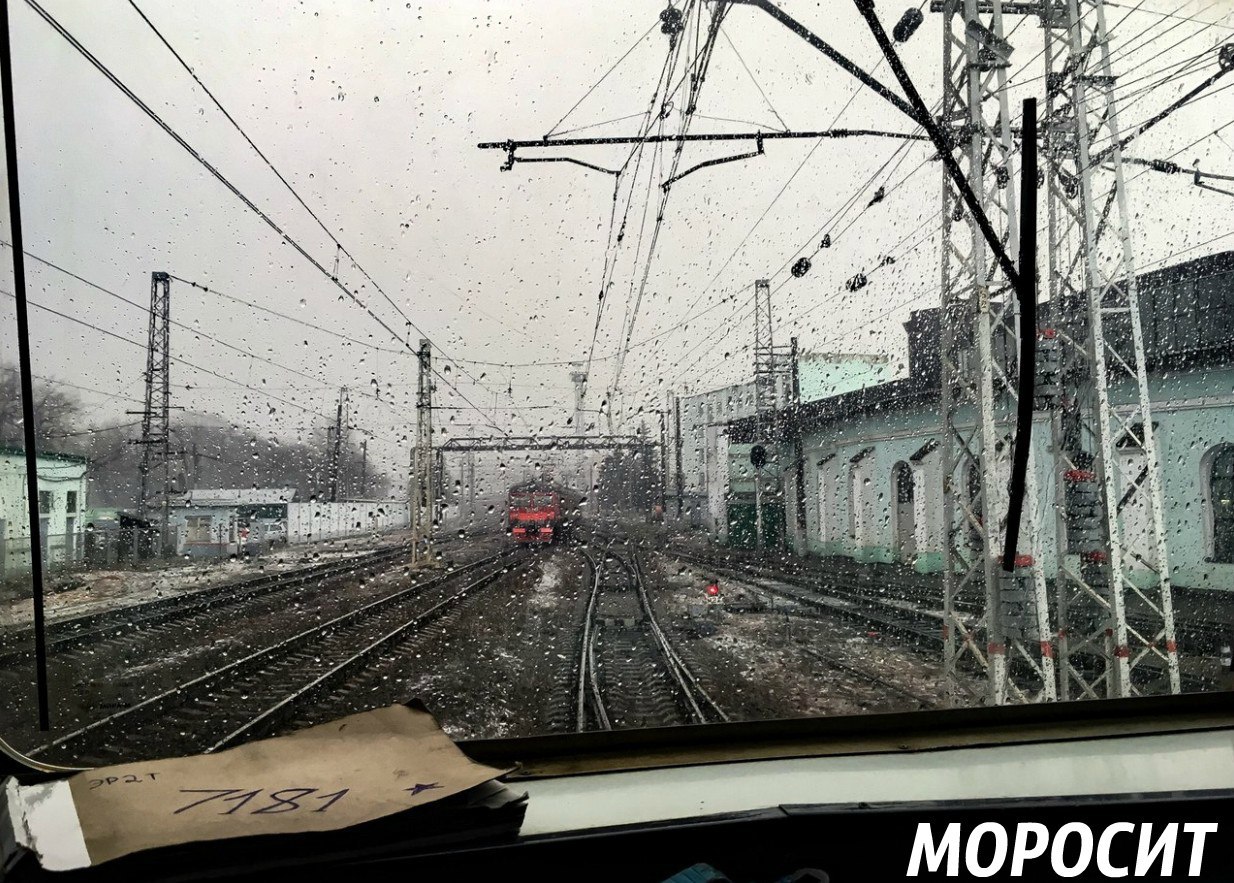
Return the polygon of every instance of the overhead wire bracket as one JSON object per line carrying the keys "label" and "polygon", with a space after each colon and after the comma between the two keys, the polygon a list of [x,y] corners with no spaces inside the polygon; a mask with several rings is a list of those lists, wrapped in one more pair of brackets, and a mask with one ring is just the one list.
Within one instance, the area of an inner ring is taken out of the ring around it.
{"label": "overhead wire bracket", "polygon": [[754,151],[736,155],[711,159],[701,162],[681,173],[668,179],[661,186],[666,193],[671,185],[694,172],[705,168],[742,160],[764,155],[764,139],[762,134],[755,134],[756,147]]}
{"label": "overhead wire bracket", "polygon": [[515,163],[570,163],[594,171],[601,171],[607,175],[615,175],[622,174],[616,169],[606,169],[605,166],[588,163],[584,160],[571,157],[519,157],[514,153],[521,145],[511,141],[501,145],[506,151],[506,162],[501,165],[501,171],[509,171],[515,167]]}

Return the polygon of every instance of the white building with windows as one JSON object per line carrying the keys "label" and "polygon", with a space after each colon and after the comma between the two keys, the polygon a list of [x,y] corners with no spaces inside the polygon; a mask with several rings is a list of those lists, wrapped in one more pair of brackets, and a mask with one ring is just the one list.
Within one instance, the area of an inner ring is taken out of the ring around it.
{"label": "white building with windows", "polygon": [[[83,514],[86,505],[88,462],[85,457],[42,452],[37,457],[39,529],[44,565],[50,569],[77,561],[82,554]],[[26,455],[23,449],[0,448],[0,578],[9,578],[29,573],[31,566],[31,534],[29,520]]]}
{"label": "white building with windows", "polygon": [[[666,439],[668,486],[666,490],[667,516],[672,520],[680,512],[680,520],[695,527],[702,527],[722,538],[727,534],[725,499],[729,484],[729,457],[726,424],[756,415],[754,382],[750,381],[713,390],[670,398],[668,405]],[[891,378],[892,366],[887,355],[804,351],[798,358],[798,378],[802,402],[808,402],[885,382]],[[777,378],[775,401],[777,407],[784,407],[791,401],[791,379],[787,375]]]}
{"label": "white building with windows", "polygon": [[[781,532],[770,540],[804,555],[841,556],[863,562],[904,565],[922,573],[939,574],[944,566],[944,525],[937,309],[915,312],[908,323],[910,371],[907,377],[812,401],[782,415],[785,443],[779,455],[783,467],[770,508]],[[1183,587],[1234,590],[1234,354],[1234,251],[1143,274],[1139,280],[1141,322],[1153,418],[1163,482],[1163,517],[1173,581]],[[748,418],[729,425],[730,451],[727,519],[729,526],[751,522],[752,496],[742,493],[742,441],[748,446],[758,427]],[[1041,469],[1036,501],[1046,573],[1055,572],[1055,475]],[[1122,519],[1129,545],[1144,547],[1151,530],[1151,514],[1142,497],[1127,497]],[[1141,454],[1129,433],[1115,441],[1120,492],[1137,482]],[[1033,442],[1038,463],[1050,463],[1050,413],[1038,410],[1034,418]],[[1125,380],[1110,384],[1113,407],[1132,412],[1134,391]],[[799,469],[794,467],[790,446],[798,438],[802,455]],[[733,545],[751,545],[749,530],[733,535]],[[962,477],[962,494],[976,486],[976,475]],[[1039,304],[1039,321],[1050,321],[1051,304]],[[1014,427],[1008,422],[1003,433],[1009,438]],[[1107,334],[1129,333],[1115,326]],[[775,506],[785,507],[777,523]],[[1141,560],[1132,571],[1150,566]]]}

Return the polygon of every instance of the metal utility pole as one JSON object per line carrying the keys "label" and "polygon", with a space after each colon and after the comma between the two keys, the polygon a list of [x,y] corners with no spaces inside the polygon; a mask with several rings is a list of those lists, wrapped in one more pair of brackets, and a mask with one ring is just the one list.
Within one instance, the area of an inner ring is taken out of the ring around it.
{"label": "metal utility pole", "polygon": [[[779,463],[779,448],[782,440],[778,408],[784,398],[786,378],[791,383],[791,373],[795,358],[791,351],[775,347],[772,334],[772,316],[769,281],[762,279],[755,282],[754,377],[755,406],[759,429],[758,442],[766,445],[774,462]],[[763,477],[762,466],[755,469],[756,548],[761,551],[763,547]]]}
{"label": "metal utility pole", "polygon": [[418,369],[416,411],[416,431],[413,453],[411,488],[412,493],[411,510],[413,548],[412,555],[413,563],[417,563],[430,555],[434,514],[434,487],[433,476],[435,463],[432,447],[432,431],[431,414],[432,410],[431,345],[427,339],[421,339],[418,354]]}
{"label": "metal utility pole", "polygon": [[[982,223],[988,223],[1014,254],[1019,235],[1015,183],[1016,153],[1006,86],[1011,48],[1004,37],[1002,0],[945,0],[935,8],[943,13],[943,102],[939,117],[954,148],[951,152],[984,217],[967,207],[950,168],[944,172],[941,284],[941,387],[944,518],[944,663],[951,702],[960,698],[958,668],[966,655],[987,671],[987,703],[1052,701],[1056,688],[1047,596],[1034,506],[1027,506],[1013,572],[1000,569],[1012,451],[1009,430],[1015,405],[1018,311],[1011,283],[1001,280]],[[984,612],[973,620],[957,609],[963,601],[980,603]],[[1035,469],[1029,453],[1028,500],[1035,500]]]}
{"label": "metal utility pole", "polygon": [[676,515],[679,522],[683,513],[683,504],[684,484],[681,427],[681,405],[680,398],[674,393],[673,397],[674,415],[674,447],[675,469]]}
{"label": "metal utility pole", "polygon": [[667,500],[668,467],[667,458],[667,421],[665,409],[658,409],[660,437],[659,478],[659,499],[661,519],[666,514]]}
{"label": "metal utility pole", "polygon": [[777,380],[780,367],[777,363],[777,355],[772,338],[772,322],[769,279],[756,280],[755,287],[754,376],[756,413],[761,416],[775,411],[778,397]]}
{"label": "metal utility pole", "polygon": [[803,551],[807,525],[805,508],[806,504],[804,447],[799,415],[801,400],[798,338],[794,335],[791,339],[790,354],[790,405],[793,410],[793,422],[794,430],[792,434],[795,485],[794,489],[795,519],[797,531],[797,540]]}
{"label": "metal utility pole", "polygon": [[363,438],[360,443],[361,451],[361,468],[360,487],[358,496],[362,499],[367,499],[367,438]]}
{"label": "metal utility pole", "polygon": [[159,511],[159,554],[166,554],[168,542],[170,495],[170,306],[170,275],[165,272],[153,272],[152,276],[148,333],[144,407],[141,413],[141,434],[136,443],[143,446],[139,472],[138,516],[143,519],[149,519],[154,488],[161,484]]}
{"label": "metal utility pole", "polygon": [[464,490],[468,504],[469,521],[474,522],[476,497],[476,458],[475,451],[468,451],[465,460],[465,469]]}
{"label": "metal utility pole", "polygon": [[338,500],[341,482],[340,478],[343,446],[343,436],[349,421],[349,399],[347,387],[341,387],[339,394],[336,412],[336,421],[332,431],[328,433],[329,453],[329,470],[330,482],[329,493],[330,501],[334,503]]}
{"label": "metal utility pole", "polygon": [[[1151,414],[1119,121],[1103,0],[1053,0],[1041,10],[1045,38],[1047,134],[1043,149],[1046,168],[1050,297],[1057,325],[1043,341],[1053,361],[1056,394],[1047,398],[1055,454],[1059,550],[1056,584],[1060,642],[1060,691],[1064,698],[1131,696],[1140,692],[1140,683],[1162,678],[1135,679],[1135,670],[1159,666],[1169,693],[1181,692],[1160,467]],[[1109,388],[1116,383],[1130,387],[1132,400],[1119,411],[1111,404]],[[1135,623],[1128,621],[1128,600],[1136,604]]]}

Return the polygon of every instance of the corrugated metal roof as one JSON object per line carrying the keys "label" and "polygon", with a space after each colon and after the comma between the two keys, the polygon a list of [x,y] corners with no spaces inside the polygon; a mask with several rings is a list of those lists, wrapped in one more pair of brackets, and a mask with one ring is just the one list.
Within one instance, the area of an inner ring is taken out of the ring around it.
{"label": "corrugated metal roof", "polygon": [[209,504],[214,505],[265,505],[292,502],[296,500],[297,488],[247,488],[225,489],[194,489],[186,495],[185,500],[191,505]]}

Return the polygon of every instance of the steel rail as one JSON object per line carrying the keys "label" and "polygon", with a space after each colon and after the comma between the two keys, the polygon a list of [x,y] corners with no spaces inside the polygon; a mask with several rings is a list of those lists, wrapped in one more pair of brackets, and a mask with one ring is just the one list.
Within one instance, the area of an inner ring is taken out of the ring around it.
{"label": "steel rail", "polygon": [[581,732],[587,729],[587,705],[589,692],[593,709],[598,722],[603,729],[612,729],[610,720],[603,702],[596,670],[594,647],[595,634],[593,629],[594,615],[598,600],[599,591],[600,567],[587,551],[582,553],[593,573],[591,592],[586,609],[579,655],[576,712],[576,730]]}
{"label": "steel rail", "polygon": [[[135,626],[156,625],[204,610],[212,610],[302,586],[313,581],[333,580],[367,570],[407,554],[406,549],[391,547],[340,560],[320,563],[275,573],[267,573],[152,601],[63,619],[50,623],[48,649],[59,652],[115,636],[117,628],[131,629]],[[18,661],[26,655],[24,650],[0,650],[0,667]],[[0,637],[0,646],[22,638],[21,631],[9,631]]]}
{"label": "steel rail", "polygon": [[377,613],[403,600],[411,598],[476,569],[493,564],[513,554],[511,549],[463,566],[436,579],[400,590],[333,618],[161,692],[134,705],[98,719],[27,752],[32,757],[83,739],[108,727],[157,716],[171,706],[184,704],[195,695],[252,671],[273,660],[284,657],[308,641],[323,636],[343,625]]}
{"label": "steel rail", "polygon": [[206,749],[207,753],[231,747],[249,739],[269,734],[283,721],[287,720],[299,705],[325,691],[366,664],[381,651],[449,611],[471,593],[488,586],[514,570],[504,567],[480,577],[431,607],[419,613],[332,667],[309,683],[297,689],[238,727]]}
{"label": "steel rail", "polygon": [[[661,628],[647,592],[637,555],[632,553],[628,562],[621,558],[617,558],[630,572],[650,629],[668,665],[669,672],[689,706],[698,723],[709,723],[715,718],[727,722],[729,718],[701,685],[694,674],[680,657]],[[710,717],[704,706],[709,710]]]}

